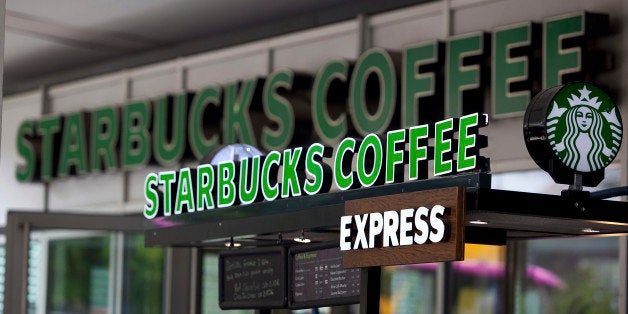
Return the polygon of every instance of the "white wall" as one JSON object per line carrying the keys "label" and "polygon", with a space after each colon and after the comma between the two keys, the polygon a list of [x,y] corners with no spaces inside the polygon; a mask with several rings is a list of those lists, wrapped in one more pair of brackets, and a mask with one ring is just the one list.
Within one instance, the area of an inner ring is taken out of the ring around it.
{"label": "white wall", "polygon": [[[123,202],[122,193],[123,174],[120,172],[108,174],[93,174],[77,177],[59,179],[52,181],[49,185],[49,208],[52,212],[70,209],[77,211],[89,213],[100,213],[104,211],[116,211]],[[72,112],[87,111],[100,107],[110,105],[121,105],[125,98],[126,85],[125,80],[118,75],[110,75],[82,81],[78,83],[54,87],[49,90],[50,108],[52,114],[64,114]]]}
{"label": "white wall", "polygon": [[2,148],[0,152],[0,225],[6,224],[6,211],[11,210],[42,211],[44,199],[44,187],[40,184],[23,184],[18,182],[15,176],[16,168],[18,164],[22,164],[16,149],[16,140],[18,128],[22,121],[39,117],[41,110],[41,93],[37,91],[5,99],[3,102],[1,144],[2,142]]}

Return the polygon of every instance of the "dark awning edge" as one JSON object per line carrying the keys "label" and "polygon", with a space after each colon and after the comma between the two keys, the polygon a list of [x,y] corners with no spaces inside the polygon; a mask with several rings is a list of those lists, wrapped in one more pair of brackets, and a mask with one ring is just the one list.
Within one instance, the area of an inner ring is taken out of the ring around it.
{"label": "dark awning edge", "polygon": [[587,199],[571,199],[563,196],[490,189],[491,175],[475,173],[441,178],[387,185],[319,195],[298,197],[248,205],[146,220],[145,246],[196,246],[208,240],[250,235],[255,235],[316,229],[336,229],[344,212],[344,204],[346,200],[455,186],[467,187],[465,216],[466,226],[465,236],[468,243],[505,244],[507,240],[547,237],[585,236],[628,233],[628,202]]}
{"label": "dark awning edge", "polygon": [[400,183],[346,191],[309,196],[303,196],[273,201],[193,213],[167,217],[160,217],[146,221],[145,244],[149,246],[192,245],[201,241],[245,235],[275,233],[306,229],[337,227],[344,212],[344,201],[353,199],[457,186],[472,188],[490,188],[491,174],[474,173],[461,175],[435,178],[427,180]]}

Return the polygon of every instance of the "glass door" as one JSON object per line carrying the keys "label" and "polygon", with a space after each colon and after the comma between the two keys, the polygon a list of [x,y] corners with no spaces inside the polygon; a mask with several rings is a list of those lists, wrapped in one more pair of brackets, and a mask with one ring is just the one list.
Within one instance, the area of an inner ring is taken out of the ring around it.
{"label": "glass door", "polygon": [[145,248],[144,235],[140,217],[75,215],[69,214],[17,213],[21,222],[10,219],[7,224],[5,253],[6,267],[1,267],[4,272],[7,292],[3,301],[4,313],[53,314],[87,313],[94,314],[125,313],[163,313],[165,308],[167,250],[163,248]]}
{"label": "glass door", "polygon": [[144,248],[144,234],[135,233],[59,230],[48,230],[32,232],[29,248],[27,299],[28,313],[38,314],[85,313],[97,314],[118,313],[161,313],[163,307],[164,275],[164,250],[160,248]]}

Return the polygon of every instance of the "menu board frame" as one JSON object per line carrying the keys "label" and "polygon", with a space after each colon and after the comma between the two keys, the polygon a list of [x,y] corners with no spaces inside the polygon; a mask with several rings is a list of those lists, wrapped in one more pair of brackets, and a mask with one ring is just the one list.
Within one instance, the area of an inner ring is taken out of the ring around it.
{"label": "menu board frame", "polygon": [[[238,249],[219,252],[219,261],[218,265],[219,271],[219,305],[221,309],[277,309],[286,308],[287,304],[287,289],[288,279],[286,270],[287,266],[286,260],[287,258],[287,249],[283,246],[273,246],[273,247]],[[279,268],[282,272],[280,277],[281,283],[280,288],[281,294],[272,300],[250,300],[238,301],[226,299],[224,293],[224,286],[225,272],[224,263],[226,258],[235,257],[253,256],[258,255],[266,255],[273,254],[279,255],[282,263]]]}
{"label": "menu board frame", "polygon": [[334,248],[337,248],[339,253],[341,265],[342,268],[342,254],[337,243],[317,243],[315,244],[311,244],[295,246],[290,247],[288,251],[288,263],[287,267],[288,279],[287,291],[288,299],[288,307],[291,309],[296,309],[311,308],[332,306],[354,304],[360,303],[360,295],[362,292],[362,286],[360,286],[360,293],[356,296],[341,297],[324,299],[320,299],[309,301],[295,301],[293,297],[294,273],[294,261],[295,255],[299,253],[310,252]]}

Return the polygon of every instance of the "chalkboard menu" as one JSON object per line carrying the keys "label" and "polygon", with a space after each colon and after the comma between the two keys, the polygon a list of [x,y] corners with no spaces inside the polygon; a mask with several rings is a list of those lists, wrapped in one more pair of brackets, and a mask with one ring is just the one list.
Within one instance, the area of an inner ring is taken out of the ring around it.
{"label": "chalkboard menu", "polygon": [[292,309],[359,303],[360,289],[360,269],[343,269],[342,264],[342,259],[338,245],[311,245],[291,248],[289,252],[289,274],[290,280],[289,305]]}
{"label": "chalkboard menu", "polygon": [[284,247],[271,247],[273,248],[241,249],[223,252],[219,254],[219,304],[222,309],[258,309],[285,308],[287,302],[286,291],[286,251]]}

